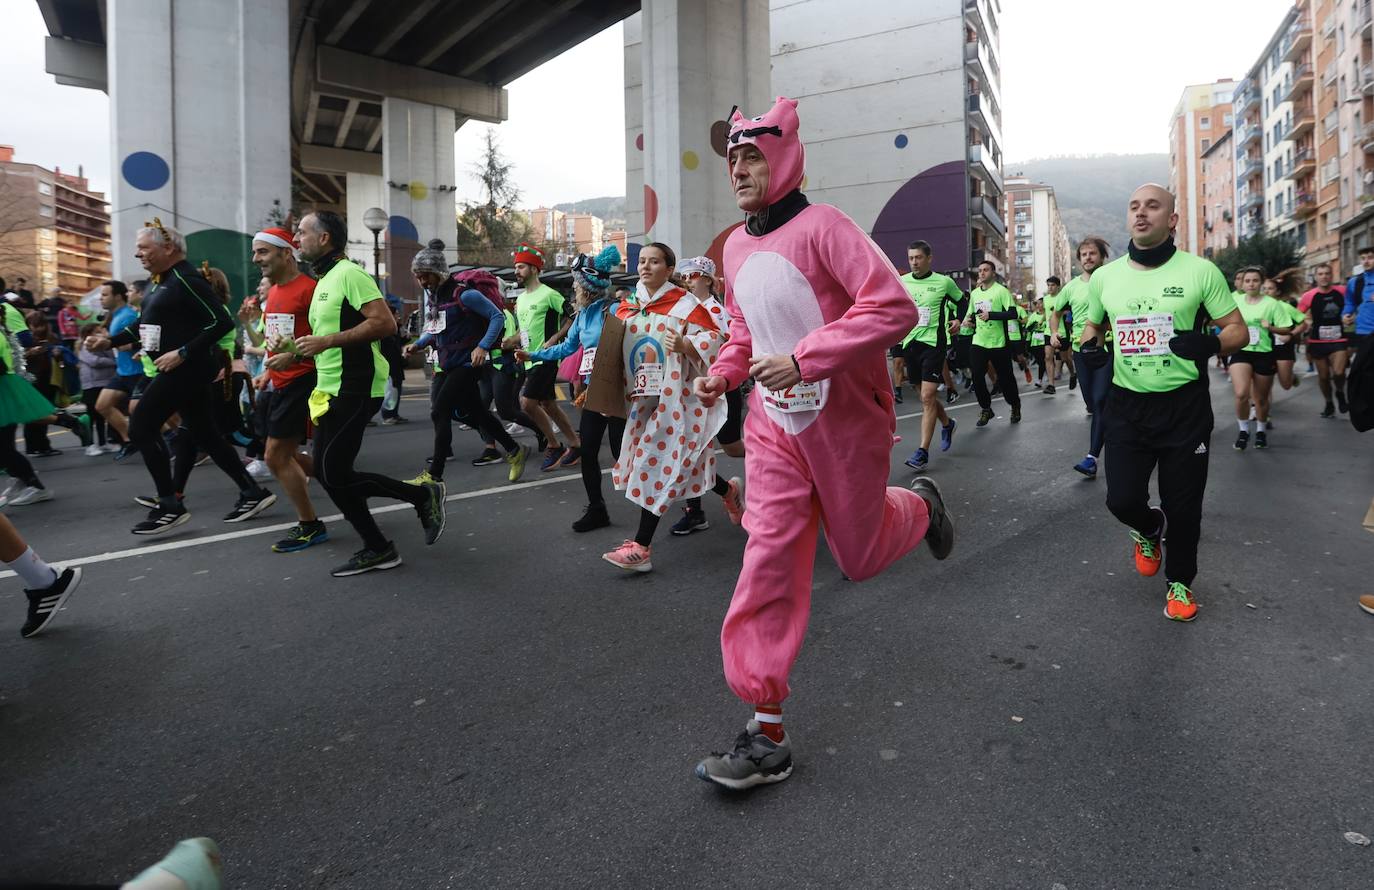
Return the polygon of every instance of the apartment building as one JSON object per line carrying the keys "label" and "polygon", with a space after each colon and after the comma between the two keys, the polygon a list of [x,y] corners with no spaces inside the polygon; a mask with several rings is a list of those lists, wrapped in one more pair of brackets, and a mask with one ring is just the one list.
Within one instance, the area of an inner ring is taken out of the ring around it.
{"label": "apartment building", "polygon": [[1024,175],[1006,178],[1005,216],[1009,247],[1006,277],[1007,288],[1018,294],[1043,293],[1045,281],[1052,274],[1066,282],[1072,273],[1071,249],[1067,231],[1061,217],[1053,187],[1029,180]]}
{"label": "apartment building", "polygon": [[603,248],[605,241],[605,228],[603,219],[588,213],[560,211],[552,208],[540,207],[528,211],[536,236],[547,244],[556,246],[557,256],[548,259],[555,265],[567,266],[578,253],[595,254]]}
{"label": "apartment building", "polygon": [[[968,288],[970,268],[987,258],[1004,274],[1007,262],[1002,177],[1000,0],[848,0],[769,0],[768,49],[772,68],[764,95],[796,98],[807,155],[805,191],[812,200],[835,205],[852,217],[900,269],[905,266],[907,244],[919,238],[933,244],[935,267]],[[726,232],[741,220],[732,202],[689,203],[726,184],[711,154],[724,156],[724,120],[692,118],[689,128],[667,123],[662,109],[653,106],[653,22],[640,13],[625,22],[626,189],[629,260],[633,263],[640,243],[691,231],[690,242],[678,245],[683,252],[718,252]],[[681,194],[684,206],[660,213],[662,194]],[[675,149],[672,157],[655,154],[661,134]],[[764,112],[766,104],[745,109],[753,115]],[[709,112],[724,117],[728,105]]]}
{"label": "apartment building", "polygon": [[1234,217],[1236,177],[1235,165],[1236,157],[1233,132],[1227,131],[1201,155],[1201,195],[1199,203],[1202,231],[1197,253],[1211,259],[1218,251],[1236,246]]}
{"label": "apartment building", "polygon": [[1358,248],[1374,243],[1374,17],[1369,0],[1345,0],[1334,3],[1336,51],[1336,107],[1339,113],[1339,176],[1337,205],[1326,213],[1328,227],[1334,226],[1338,234],[1337,257],[1343,275],[1350,275],[1358,265]]}
{"label": "apartment building", "polygon": [[1202,157],[1227,134],[1232,130],[1233,122],[1232,102],[1236,87],[1234,79],[1225,78],[1213,83],[1186,86],[1175,108],[1170,122],[1170,191],[1177,196],[1177,211],[1180,217],[1175,236],[1178,248],[1195,253],[1199,253],[1205,241]]}
{"label": "apartment building", "polygon": [[14,160],[14,147],[0,145],[0,275],[9,279],[26,276],[37,298],[47,297],[55,290],[72,301],[85,295],[111,276],[110,215],[102,193],[92,191],[82,172],[73,175]]}

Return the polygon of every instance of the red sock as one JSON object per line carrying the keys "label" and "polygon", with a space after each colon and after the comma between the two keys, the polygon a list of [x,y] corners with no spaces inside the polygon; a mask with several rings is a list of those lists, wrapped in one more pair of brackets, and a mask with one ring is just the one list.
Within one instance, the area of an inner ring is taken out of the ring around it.
{"label": "red sock", "polygon": [[782,743],[784,736],[784,728],[782,720],[782,709],[780,705],[770,704],[756,705],[755,720],[760,724],[761,730],[768,738],[776,743]]}

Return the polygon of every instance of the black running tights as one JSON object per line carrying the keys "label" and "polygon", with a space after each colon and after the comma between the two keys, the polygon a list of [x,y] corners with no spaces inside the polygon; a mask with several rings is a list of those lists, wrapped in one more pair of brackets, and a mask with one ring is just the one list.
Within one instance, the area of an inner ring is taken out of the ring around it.
{"label": "black running tights", "polygon": [[173,414],[179,414],[181,424],[190,435],[183,434],[187,443],[178,449],[179,477],[184,482],[194,461],[196,447],[208,454],[219,468],[234,482],[241,492],[251,492],[257,487],[247,474],[235,450],[220,434],[213,417],[213,404],[208,397],[206,380],[208,376],[205,367],[184,363],[173,371],[157,375],[148,384],[129,421],[130,440],[138,447],[160,498],[169,499],[181,493],[174,484],[169,453],[162,435],[162,428]]}
{"label": "black running tights", "polygon": [[601,490],[601,467],[599,463],[599,455],[603,437],[609,434],[609,445],[613,457],[618,460],[626,422],[624,418],[609,417],[583,407],[580,418],[579,435],[582,443],[581,454],[581,472],[589,506],[605,506]]}
{"label": "black running tights", "polygon": [[452,440],[452,419],[455,409],[466,422],[478,430],[484,441],[499,443],[509,453],[516,451],[518,446],[499,421],[489,411],[482,399],[479,385],[482,369],[469,367],[450,368],[442,374],[442,381],[431,399],[431,418],[434,429],[434,450],[429,472],[434,479],[442,479]]}
{"label": "black running tights", "polygon": [[337,396],[332,399],[329,409],[317,422],[313,442],[313,458],[316,477],[344,516],[359,534],[365,548],[377,551],[385,549],[389,544],[366,506],[368,498],[381,497],[407,502],[419,507],[427,496],[424,488],[377,474],[360,472],[354,468],[368,421],[380,408],[382,398],[366,396]]}
{"label": "black running tights", "polygon": [[32,487],[44,488],[28,459],[17,449],[15,440],[17,425],[11,424],[0,428],[0,465],[10,477]]}

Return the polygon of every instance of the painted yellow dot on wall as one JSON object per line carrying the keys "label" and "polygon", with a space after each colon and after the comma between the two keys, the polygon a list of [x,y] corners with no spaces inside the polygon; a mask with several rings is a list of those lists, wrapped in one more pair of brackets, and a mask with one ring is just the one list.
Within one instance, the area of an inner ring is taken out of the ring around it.
{"label": "painted yellow dot on wall", "polygon": [[688,150],[683,152],[682,157],[682,163],[687,170],[696,170],[699,164],[699,157],[694,151]]}
{"label": "painted yellow dot on wall", "polygon": [[804,191],[807,189],[809,182],[809,177],[804,175],[801,186],[801,190]]}
{"label": "painted yellow dot on wall", "polygon": [[409,183],[408,189],[410,197],[414,200],[423,200],[427,197],[428,189],[426,185],[419,181],[413,181]]}

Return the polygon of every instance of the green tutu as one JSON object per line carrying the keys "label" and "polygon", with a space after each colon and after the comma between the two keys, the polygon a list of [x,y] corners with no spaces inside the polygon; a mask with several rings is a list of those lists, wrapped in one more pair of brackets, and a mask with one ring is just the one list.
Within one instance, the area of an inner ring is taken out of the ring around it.
{"label": "green tutu", "polygon": [[56,413],[56,408],[27,381],[11,373],[2,373],[0,377],[0,427],[25,424]]}

